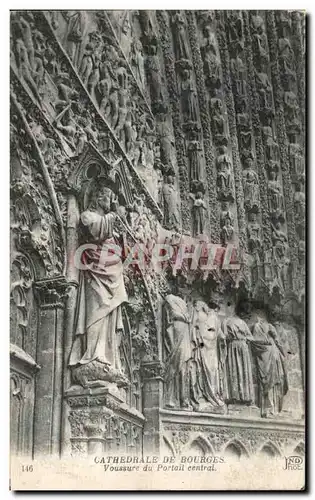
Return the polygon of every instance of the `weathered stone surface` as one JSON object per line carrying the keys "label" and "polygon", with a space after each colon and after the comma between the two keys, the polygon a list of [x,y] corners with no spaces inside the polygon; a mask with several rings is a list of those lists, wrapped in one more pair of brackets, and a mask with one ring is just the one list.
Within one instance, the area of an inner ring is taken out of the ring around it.
{"label": "weathered stone surface", "polygon": [[[305,77],[304,14],[297,11],[46,11],[11,11],[11,106],[10,110],[11,184],[11,290],[12,452],[19,454],[87,455],[108,452],[126,453],[205,454],[226,453],[237,457],[263,453],[275,456],[303,449],[305,328]],[[104,244],[111,248],[104,257]]]}

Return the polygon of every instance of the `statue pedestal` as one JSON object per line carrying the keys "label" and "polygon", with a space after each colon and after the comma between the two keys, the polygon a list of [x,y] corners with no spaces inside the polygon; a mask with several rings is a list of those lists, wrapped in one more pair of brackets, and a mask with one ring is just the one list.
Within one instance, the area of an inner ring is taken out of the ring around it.
{"label": "statue pedestal", "polygon": [[78,456],[116,454],[140,455],[142,448],[142,434],[144,419],[143,415],[137,410],[128,406],[125,402],[120,390],[114,384],[109,384],[105,387],[83,388],[79,386],[72,386],[66,393],[65,398],[70,408],[69,413],[69,419],[71,431],[71,453]]}

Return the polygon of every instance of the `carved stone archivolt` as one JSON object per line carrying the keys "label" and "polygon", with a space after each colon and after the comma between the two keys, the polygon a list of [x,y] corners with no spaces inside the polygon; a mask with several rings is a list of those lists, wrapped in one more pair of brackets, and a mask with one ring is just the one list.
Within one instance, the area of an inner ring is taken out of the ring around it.
{"label": "carved stone archivolt", "polygon": [[[238,456],[250,456],[261,452],[273,456],[302,451],[303,400],[305,263],[305,78],[304,17],[297,11],[60,11],[11,11],[10,65],[11,69],[10,145],[11,149],[11,352],[14,435],[12,447],[18,453],[44,450],[56,453],[70,444],[73,454],[108,452],[141,453],[142,447],[159,452],[162,440],[174,455],[197,449],[204,453],[231,453]],[[220,244],[213,270],[200,267],[209,254],[203,253],[196,270],[188,253],[200,242]],[[150,265],[159,243],[173,251],[171,260],[161,266]],[[97,265],[105,245],[112,245],[112,266]],[[35,435],[45,419],[47,440],[43,449]],[[227,253],[235,264],[236,255],[241,269],[222,269]],[[182,245],[187,253],[179,270],[174,265]],[[235,430],[233,417],[247,420]],[[34,422],[34,433],[25,430],[26,421]],[[70,423],[70,433],[64,443],[59,442]],[[47,380],[54,380],[55,396],[47,385]],[[253,416],[266,428],[253,425]],[[209,413],[214,424],[206,422]],[[158,435],[163,424],[163,439]]]}

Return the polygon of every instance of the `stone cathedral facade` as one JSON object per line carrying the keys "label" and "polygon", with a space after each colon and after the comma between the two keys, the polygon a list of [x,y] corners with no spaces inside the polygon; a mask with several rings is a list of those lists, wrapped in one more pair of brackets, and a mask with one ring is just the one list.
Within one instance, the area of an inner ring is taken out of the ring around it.
{"label": "stone cathedral facade", "polygon": [[[33,457],[115,453],[181,455],[231,454],[235,457],[297,455],[304,454],[305,258],[305,14],[294,11],[11,11],[10,54],[11,236],[11,453]],[[103,243],[113,243],[123,251],[108,264],[97,266]],[[158,244],[170,258],[155,266],[148,264]],[[195,267],[193,253],[198,245],[203,249]],[[230,267],[222,265],[228,250],[232,249]],[[134,247],[145,249],[142,261],[134,251]],[[202,265],[212,251],[213,266]]]}

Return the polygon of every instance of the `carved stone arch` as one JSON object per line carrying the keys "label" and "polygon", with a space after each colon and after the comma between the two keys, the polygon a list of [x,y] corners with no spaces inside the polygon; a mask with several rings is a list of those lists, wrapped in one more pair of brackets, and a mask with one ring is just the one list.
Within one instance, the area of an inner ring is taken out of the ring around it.
{"label": "carved stone arch", "polygon": [[272,458],[277,458],[282,456],[282,454],[278,447],[272,442],[270,441],[268,441],[262,445],[258,453],[261,456]]}
{"label": "carved stone arch", "polygon": [[183,454],[187,453],[188,454],[193,455],[199,449],[202,451],[203,455],[215,455],[214,450],[211,444],[206,437],[200,434],[200,435],[195,436],[188,442],[183,451]]}
{"label": "carved stone arch", "polygon": [[240,441],[236,439],[232,439],[227,443],[226,444],[224,448],[224,453],[225,455],[229,455],[234,457],[237,459],[245,458],[249,458],[249,453],[245,445]]}

